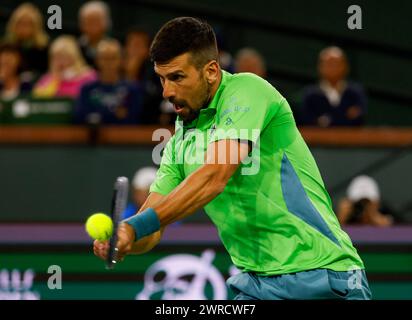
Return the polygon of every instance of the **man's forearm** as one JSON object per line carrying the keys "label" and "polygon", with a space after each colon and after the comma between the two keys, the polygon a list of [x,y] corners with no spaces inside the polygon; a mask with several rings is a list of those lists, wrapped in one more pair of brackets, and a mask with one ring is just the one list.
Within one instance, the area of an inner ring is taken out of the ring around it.
{"label": "man's forearm", "polygon": [[172,223],[182,219],[195,212],[211,201],[222,192],[230,178],[239,167],[241,160],[245,158],[250,150],[248,141],[228,140],[220,140],[209,145],[208,149],[205,164],[201,166],[176,187],[173,191],[156,203],[148,205],[140,217],[138,214],[127,222],[133,227],[137,239],[145,237]]}
{"label": "man's forearm", "polygon": [[177,187],[172,192],[153,207],[159,218],[161,226],[167,225],[184,218],[194,213],[216,197],[220,193],[222,192],[226,184],[213,167],[211,166],[204,165],[194,172]]}
{"label": "man's forearm", "polygon": [[213,176],[213,172],[209,169],[202,167],[190,176],[177,187],[167,196],[162,196],[158,194],[151,194],[147,200],[142,206],[137,214],[150,207],[155,209],[158,215],[161,225],[161,230],[140,239],[132,244],[131,254],[142,254],[148,252],[159,243],[165,226],[183,218],[195,212],[213,199],[220,191],[217,187],[217,183]]}

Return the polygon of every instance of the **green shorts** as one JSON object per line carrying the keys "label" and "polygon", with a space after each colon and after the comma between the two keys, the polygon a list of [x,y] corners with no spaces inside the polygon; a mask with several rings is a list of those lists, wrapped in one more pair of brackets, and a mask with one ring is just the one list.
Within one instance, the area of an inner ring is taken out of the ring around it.
{"label": "green shorts", "polygon": [[364,270],[356,270],[345,272],[339,272],[326,269],[315,269],[312,270],[289,274],[270,276],[261,276],[247,272],[238,274],[229,278],[226,282],[229,287],[235,294],[235,300],[300,300],[323,299],[362,300],[370,300],[372,296]]}

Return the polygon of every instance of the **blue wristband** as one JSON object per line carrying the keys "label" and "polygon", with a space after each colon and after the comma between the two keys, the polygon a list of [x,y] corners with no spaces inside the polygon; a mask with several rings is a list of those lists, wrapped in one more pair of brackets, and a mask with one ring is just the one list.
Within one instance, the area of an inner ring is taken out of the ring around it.
{"label": "blue wristband", "polygon": [[140,213],[133,216],[123,221],[131,226],[132,226],[135,232],[135,241],[136,241],[157,231],[160,230],[160,222],[156,212],[153,208],[148,208]]}

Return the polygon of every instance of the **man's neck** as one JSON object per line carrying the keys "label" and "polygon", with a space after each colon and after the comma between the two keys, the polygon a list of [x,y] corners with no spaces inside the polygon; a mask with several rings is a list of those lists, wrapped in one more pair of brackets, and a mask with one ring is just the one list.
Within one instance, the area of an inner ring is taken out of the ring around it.
{"label": "man's neck", "polygon": [[120,78],[118,74],[106,74],[100,73],[100,78],[99,76],[100,82],[102,82],[104,84],[114,84],[118,82],[119,82]]}
{"label": "man's neck", "polygon": [[344,89],[346,85],[346,81],[345,80],[331,81],[326,80],[322,80],[321,82],[324,86],[326,85],[327,87],[332,88],[338,91],[342,91],[342,89]]}
{"label": "man's neck", "polygon": [[218,76],[216,81],[213,85],[211,89],[210,101],[212,101],[221,83],[223,77],[222,75],[222,71],[219,67],[219,71]]}

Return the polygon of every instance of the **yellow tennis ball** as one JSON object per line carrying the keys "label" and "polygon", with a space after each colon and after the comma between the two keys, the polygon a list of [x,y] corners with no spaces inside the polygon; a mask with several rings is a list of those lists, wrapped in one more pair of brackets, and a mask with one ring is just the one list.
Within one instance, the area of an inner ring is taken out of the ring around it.
{"label": "yellow tennis ball", "polygon": [[113,223],[110,217],[103,213],[95,213],[87,219],[85,227],[87,232],[91,238],[101,241],[105,241],[109,239],[112,235],[113,231]]}

